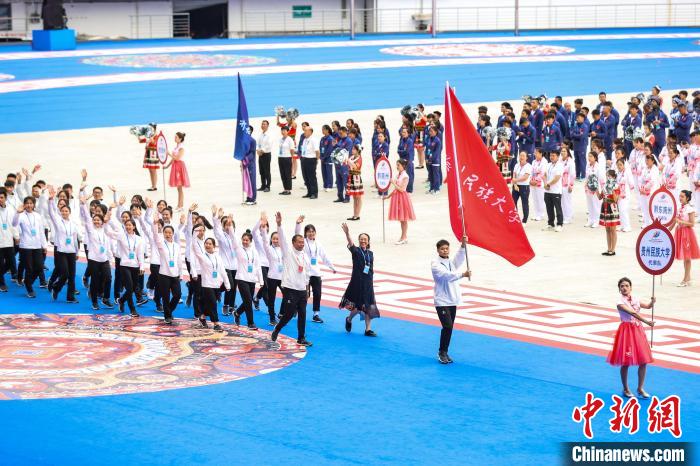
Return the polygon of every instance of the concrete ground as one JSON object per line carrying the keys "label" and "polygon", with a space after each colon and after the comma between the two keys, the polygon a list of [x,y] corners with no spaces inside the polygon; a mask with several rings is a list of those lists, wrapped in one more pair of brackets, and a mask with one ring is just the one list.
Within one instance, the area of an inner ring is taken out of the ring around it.
{"label": "concrete ground", "polygon": [[[638,296],[648,298],[652,289],[652,278],[644,273],[636,261],[634,247],[640,228],[636,214],[631,215],[634,227],[632,232],[619,234],[616,257],[603,257],[600,253],[606,249],[604,228],[584,229],[586,210],[582,183],[577,183],[574,192],[575,221],[560,233],[542,232],[543,222],[529,222],[524,226],[537,257],[518,269],[492,253],[469,246],[469,260],[474,276],[471,284],[500,290],[613,307],[617,299],[616,281],[623,276],[631,277]],[[278,196],[281,186],[276,161],[272,165],[272,192],[258,194],[258,206],[241,206],[241,180],[239,164],[232,158],[235,122],[231,119],[161,125],[171,144],[175,131],[186,131],[186,161],[192,184],[186,192],[186,204],[197,202],[205,213],[214,202],[233,213],[239,226],[252,226],[262,210],[270,214],[281,210],[290,229],[295,215],[303,214],[317,227],[319,237],[334,262],[347,264],[350,260],[339,224],[352,214],[352,204],[332,204],[336,192],[320,192],[317,200],[301,199],[304,192],[300,169],[291,196]],[[80,168],[88,169],[90,185],[116,185],[119,192],[129,196],[135,193],[147,194],[148,174],[141,166],[143,148],[129,132],[127,126],[80,130],[0,135],[0,171],[6,172],[40,163],[43,168],[37,176],[53,184],[69,182],[78,185]],[[427,195],[423,184],[428,172],[417,170],[415,191],[412,198],[417,218],[409,227],[409,244],[400,246],[394,245],[400,234],[399,223],[386,221],[386,242],[382,242],[382,201],[368,188],[372,183],[372,166],[365,162],[363,176],[366,192],[360,221],[350,223],[351,233],[369,232],[376,255],[376,267],[381,270],[426,277],[430,276],[429,261],[435,253],[435,242],[442,237],[457,243],[450,229],[446,189],[438,195]],[[700,322],[700,295],[696,284],[687,288],[676,287],[683,274],[682,263],[676,263],[661,279],[656,279],[657,315]],[[369,143],[373,120],[378,113],[384,115],[392,138],[392,160],[396,159],[397,131],[400,124],[399,110],[395,108],[352,112],[301,115],[299,122],[308,120],[319,137],[322,125],[336,119],[344,123],[348,116],[358,122]],[[477,105],[486,104],[493,118],[499,114],[500,101],[465,105],[471,118],[475,118]],[[627,93],[608,96],[624,116],[627,100],[639,90],[631,90]],[[598,103],[597,96],[584,96],[584,104],[592,108]],[[176,190],[167,188],[167,199],[172,205],[176,200]],[[700,264],[694,263],[693,277],[698,280]],[[664,91],[666,104],[675,91]],[[252,119],[257,134],[261,119]],[[522,104],[511,102],[518,114]],[[161,187],[154,199],[164,197]],[[367,145],[365,161],[371,158]],[[564,101],[573,101],[573,97],[565,97]]]}

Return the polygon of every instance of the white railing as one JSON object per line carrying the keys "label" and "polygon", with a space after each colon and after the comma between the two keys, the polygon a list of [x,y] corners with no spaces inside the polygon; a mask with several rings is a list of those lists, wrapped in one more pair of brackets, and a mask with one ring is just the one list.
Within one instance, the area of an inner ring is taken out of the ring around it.
{"label": "white railing", "polygon": [[[436,32],[461,31],[516,30],[516,25],[521,30],[648,27],[700,26],[700,2],[670,0],[664,3],[634,4],[609,4],[530,6],[522,6],[516,10],[514,6],[448,7],[436,8]],[[291,8],[286,10],[249,10],[244,12],[241,21],[241,30],[230,32],[248,35],[350,33],[350,10],[313,10],[311,18],[294,18]],[[432,15],[429,7],[422,10],[409,8],[383,9],[356,9],[354,16],[354,32],[358,34],[367,33],[394,33],[424,31],[432,27]]]}
{"label": "white railing", "polygon": [[190,20],[189,13],[174,13],[171,15],[130,15],[130,21],[131,39],[148,39],[159,38],[190,37]]}
{"label": "white railing", "polygon": [[31,40],[32,30],[42,29],[43,25],[40,17],[36,16],[32,17],[0,17],[0,39],[10,39]]}

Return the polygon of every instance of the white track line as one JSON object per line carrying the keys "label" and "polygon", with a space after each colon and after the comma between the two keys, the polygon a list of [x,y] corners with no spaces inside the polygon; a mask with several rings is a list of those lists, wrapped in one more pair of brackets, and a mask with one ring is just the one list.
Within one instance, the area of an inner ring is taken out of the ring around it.
{"label": "white track line", "polygon": [[379,69],[429,67],[510,63],[543,63],[566,62],[610,61],[652,59],[700,58],[700,51],[692,52],[625,53],[541,56],[496,57],[456,58],[393,60],[358,62],[269,66],[230,68],[194,69],[173,71],[137,72],[91,76],[81,76],[5,82],[0,84],[0,94],[7,93],[95,85],[200,78],[234,77],[239,73],[243,75],[260,75],[367,69]]}
{"label": "white track line", "polygon": [[71,51],[0,53],[0,60],[20,60],[54,58],[145,54],[160,53],[173,53],[227,51],[280,50],[291,49],[310,49],[360,47],[370,47],[400,45],[463,44],[484,43],[511,43],[561,41],[591,41],[641,39],[689,39],[700,38],[700,33],[657,33],[655,34],[602,34],[580,35],[523,36],[508,36],[420,39],[394,39],[346,41],[325,41],[215,45],[147,47],[137,48],[86,49]]}

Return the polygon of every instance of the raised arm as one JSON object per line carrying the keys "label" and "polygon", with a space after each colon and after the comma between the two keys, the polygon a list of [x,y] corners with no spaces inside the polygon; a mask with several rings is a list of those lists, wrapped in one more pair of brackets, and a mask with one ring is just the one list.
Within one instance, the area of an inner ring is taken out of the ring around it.
{"label": "raised arm", "polygon": [[347,245],[349,248],[354,247],[354,243],[350,235],[349,228],[347,224],[342,222],[341,227],[342,229],[345,234],[347,242]]}
{"label": "raised arm", "polygon": [[282,225],[282,217],[280,212],[277,212],[275,216],[277,227],[277,232],[279,237],[279,241],[280,247],[284,255],[287,255],[290,251],[289,245],[287,243],[286,237]]}

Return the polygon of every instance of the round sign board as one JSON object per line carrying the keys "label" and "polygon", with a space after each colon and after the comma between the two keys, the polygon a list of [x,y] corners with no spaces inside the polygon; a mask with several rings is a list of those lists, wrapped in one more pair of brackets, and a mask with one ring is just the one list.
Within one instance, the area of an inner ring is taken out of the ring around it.
{"label": "round sign board", "polygon": [[676,216],[677,210],[676,200],[673,194],[664,186],[662,186],[649,197],[649,214],[652,219],[658,219],[661,224],[666,227],[670,226]]}
{"label": "round sign board", "polygon": [[668,229],[660,223],[658,219],[650,225],[643,229],[638,238],[636,245],[636,254],[638,262],[644,271],[652,275],[660,275],[666,272],[671,266],[675,257],[675,243],[673,237]]}
{"label": "round sign board", "polygon": [[168,154],[167,140],[161,131],[157,137],[156,144],[156,150],[157,156],[161,164],[165,164],[167,160]]}
{"label": "round sign board", "polygon": [[375,183],[379,191],[386,191],[391,184],[392,174],[392,168],[390,163],[387,157],[381,155],[378,159],[375,165]]}

